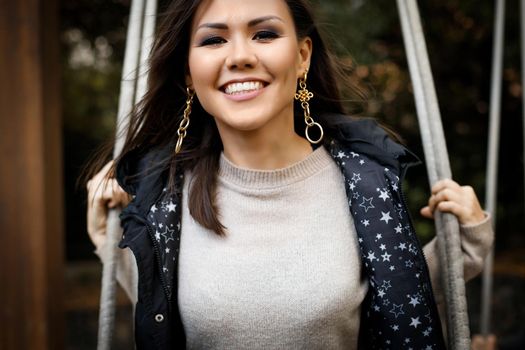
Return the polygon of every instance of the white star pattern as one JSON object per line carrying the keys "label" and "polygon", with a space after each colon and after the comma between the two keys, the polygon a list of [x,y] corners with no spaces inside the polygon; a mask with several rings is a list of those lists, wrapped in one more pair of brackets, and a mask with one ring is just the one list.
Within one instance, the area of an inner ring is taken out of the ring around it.
{"label": "white star pattern", "polygon": [[387,192],[388,191],[382,191],[381,189],[380,193],[379,198],[383,199],[383,201],[387,201],[385,200],[390,198]]}
{"label": "white star pattern", "polygon": [[393,308],[390,311],[390,313],[394,314],[395,318],[397,319],[399,315],[405,314],[404,313],[403,309],[402,311],[403,304],[397,305],[398,304],[393,304]]}
{"label": "white star pattern", "polygon": [[411,318],[411,321],[410,326],[414,326],[412,327],[417,328],[419,324],[421,324],[420,320],[419,322],[419,317],[415,317],[417,318]]}
{"label": "white star pattern", "polygon": [[402,228],[401,224],[397,224],[399,225],[395,227],[395,232],[399,234],[402,233]]}
{"label": "white star pattern", "polygon": [[[429,311],[430,323],[425,319],[421,310],[432,310],[431,300],[422,292],[429,289],[428,276],[422,272],[424,265],[421,259],[421,248],[417,243],[413,243],[416,237],[410,225],[407,209],[402,200],[402,179],[397,173],[398,169],[389,169],[381,166],[375,161],[339,146],[336,139],[330,152],[343,173],[350,209],[357,227],[357,237],[362,254],[363,267],[368,276],[371,290],[370,300],[364,304],[364,312],[371,316],[375,314],[391,322],[382,326],[378,325],[370,328],[371,342],[376,348],[409,349],[424,349],[431,344],[430,348],[438,346],[440,342],[439,336],[428,330],[427,326],[437,324],[433,313]],[[403,282],[399,281],[395,274],[400,271],[411,271]],[[395,294],[403,288],[408,299],[399,299],[402,295]],[[379,178],[370,178],[368,174],[377,173],[377,169],[381,172]],[[342,159],[337,156],[341,151],[347,156]],[[413,332],[420,327],[420,332]],[[402,287],[397,284],[402,283]]]}
{"label": "white star pattern", "polygon": [[386,213],[382,212],[380,213],[382,213],[382,217],[381,217],[380,221],[384,221],[387,225],[390,220],[393,220],[391,216],[390,215],[390,211]]}
{"label": "white star pattern", "polygon": [[166,230],[160,234],[164,237],[165,243],[168,243],[171,239],[171,241],[175,241],[174,240],[173,236],[174,230],[168,229],[166,226]]}
{"label": "white star pattern", "polygon": [[410,297],[410,302],[408,303],[414,306],[412,307],[416,307],[417,304],[418,306],[419,302],[417,297]]}
{"label": "white star pattern", "polygon": [[363,196],[363,201],[359,206],[364,208],[366,213],[370,209],[371,209],[375,208],[373,204],[372,203],[373,198],[368,198],[368,199]]}
{"label": "white star pattern", "polygon": [[388,290],[390,287],[391,289],[391,284],[390,280],[384,280],[381,286],[383,288],[381,289]]}
{"label": "white star pattern", "polygon": [[169,212],[175,212],[176,206],[171,200],[166,207],[166,208],[168,211]]}

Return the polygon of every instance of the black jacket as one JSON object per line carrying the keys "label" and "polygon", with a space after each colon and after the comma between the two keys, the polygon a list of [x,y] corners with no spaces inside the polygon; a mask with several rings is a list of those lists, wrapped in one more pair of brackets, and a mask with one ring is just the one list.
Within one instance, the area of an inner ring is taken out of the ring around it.
{"label": "black jacket", "polygon": [[[362,307],[359,346],[364,349],[401,349],[409,345],[416,349],[445,349],[441,327],[433,295],[426,261],[412,226],[401,189],[402,180],[408,166],[418,162],[417,158],[402,146],[394,142],[372,119],[354,120],[334,115],[326,119],[333,121],[326,128],[325,145],[340,168],[344,177],[349,207],[356,227],[364,269],[368,277],[370,287]],[[121,215],[124,235],[119,247],[133,250],[138,265],[139,281],[135,320],[135,333],[137,349],[184,349],[185,337],[177,302],[177,263],[179,249],[183,175],[179,172],[175,179],[175,193],[167,192],[168,170],[158,169],[158,163],[168,158],[173,149],[167,147],[143,154],[137,150],[128,153],[117,165],[117,179],[122,187],[135,197]],[[153,226],[160,214],[172,229],[160,232]],[[381,231],[381,242],[375,236]]]}

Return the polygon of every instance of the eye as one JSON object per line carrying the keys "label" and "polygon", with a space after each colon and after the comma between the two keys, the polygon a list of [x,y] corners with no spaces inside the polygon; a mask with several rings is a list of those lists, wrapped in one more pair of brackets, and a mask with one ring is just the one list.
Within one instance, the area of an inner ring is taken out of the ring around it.
{"label": "eye", "polygon": [[222,44],[226,42],[226,40],[221,37],[217,36],[213,36],[205,39],[200,43],[200,46],[214,46]]}
{"label": "eye", "polygon": [[277,38],[280,36],[278,34],[272,31],[266,30],[265,30],[257,32],[254,36],[255,41],[256,40],[260,40],[265,41]]}

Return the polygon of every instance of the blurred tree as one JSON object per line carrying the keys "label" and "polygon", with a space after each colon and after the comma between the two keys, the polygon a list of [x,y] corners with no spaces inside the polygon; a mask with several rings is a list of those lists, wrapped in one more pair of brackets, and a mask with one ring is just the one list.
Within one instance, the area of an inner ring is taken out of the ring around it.
{"label": "blurred tree", "polygon": [[[491,2],[431,0],[419,3],[455,178],[462,183],[471,183],[483,199],[491,63],[493,8]],[[62,31],[65,104],[66,177],[72,184],[80,166],[95,146],[112,136],[118,99],[119,83],[130,0],[62,1]],[[331,38],[336,52],[354,65],[353,75],[371,90],[367,115],[378,118],[398,131],[411,149],[423,157],[410,82],[395,1],[385,0],[367,1],[361,0],[314,0],[313,4],[320,22]],[[500,173],[500,202],[506,204],[499,207],[499,228],[505,232],[523,230],[522,201],[523,185],[520,154],[521,129],[515,126],[521,124],[520,105],[521,84],[519,80],[519,33],[517,11],[511,10],[518,5],[514,2],[509,2],[507,14],[507,33],[503,103],[502,146]],[[409,200],[414,214],[425,203],[428,189],[424,167],[418,167],[409,173]],[[432,224],[414,215],[419,234],[427,238],[433,233]],[[516,241],[515,235],[506,235],[499,240],[498,245],[506,245]],[[68,223],[85,222],[78,215],[68,214]],[[74,236],[83,231],[83,226],[75,226],[75,230],[67,230]],[[81,197],[74,197],[74,201],[79,201]]]}
{"label": "blurred tree", "polygon": [[[112,138],[116,117],[120,80],[130,0],[62,0],[61,5],[61,28],[63,73],[64,153],[65,158],[67,259],[93,259],[92,246],[85,232],[85,196],[82,190],[76,192],[74,184],[89,155],[104,141]],[[473,185],[483,201],[484,191],[494,12],[492,1],[425,0],[419,3],[454,176],[460,183]],[[395,0],[311,0],[320,23],[330,38],[337,53],[354,67],[352,75],[371,91],[366,115],[377,118],[397,131],[405,140],[408,147],[423,158],[411,85]],[[502,104],[502,121],[499,178],[498,232],[496,246],[499,257],[511,255],[513,261],[524,255],[523,174],[521,102],[519,19],[518,0],[509,0],[507,4],[507,16]],[[424,165],[410,170],[405,188],[418,234],[425,241],[433,236],[433,223],[419,218],[418,211],[428,198],[428,184]],[[516,291],[515,300],[520,300],[523,285],[507,282],[501,301],[507,303],[510,291]],[[499,319],[506,322],[497,325],[502,333],[516,334],[517,324],[500,315]],[[476,296],[469,298],[474,314],[480,303]],[[511,305],[511,310],[517,315],[524,310]],[[163,0],[159,3],[161,9],[170,0]],[[505,270],[514,269],[511,263]],[[477,318],[472,318],[474,327]]]}

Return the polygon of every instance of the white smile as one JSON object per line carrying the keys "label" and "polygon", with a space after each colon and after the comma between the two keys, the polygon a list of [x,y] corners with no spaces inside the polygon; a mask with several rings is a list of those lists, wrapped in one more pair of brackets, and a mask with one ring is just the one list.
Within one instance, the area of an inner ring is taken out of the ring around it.
{"label": "white smile", "polygon": [[253,91],[259,90],[263,88],[264,86],[262,82],[258,81],[251,81],[247,82],[244,82],[232,83],[225,86],[224,91],[225,93],[229,95],[240,94]]}

